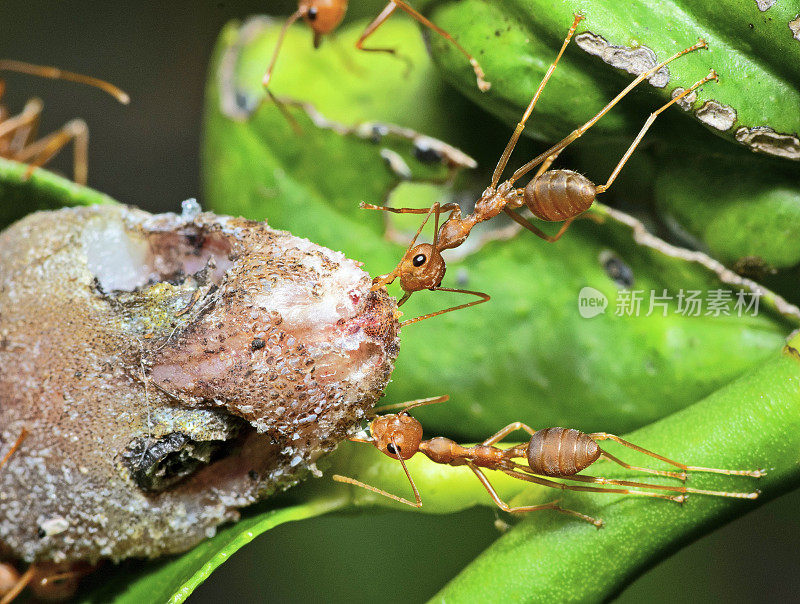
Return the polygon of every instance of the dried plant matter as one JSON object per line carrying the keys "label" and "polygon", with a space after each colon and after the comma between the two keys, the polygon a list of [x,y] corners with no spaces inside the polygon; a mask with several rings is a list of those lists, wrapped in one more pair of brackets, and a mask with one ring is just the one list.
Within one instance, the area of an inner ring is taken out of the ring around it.
{"label": "dried plant matter", "polygon": [[370,276],[343,255],[256,222],[189,211],[155,216],[118,205],[34,213],[0,234],[0,444],[5,450],[25,427],[31,434],[0,475],[0,544],[24,560],[71,561],[158,555],[185,550],[210,534],[219,523],[236,518],[238,508],[297,481],[301,473],[348,435],[384,390],[398,349],[396,303],[383,292],[370,292]]}

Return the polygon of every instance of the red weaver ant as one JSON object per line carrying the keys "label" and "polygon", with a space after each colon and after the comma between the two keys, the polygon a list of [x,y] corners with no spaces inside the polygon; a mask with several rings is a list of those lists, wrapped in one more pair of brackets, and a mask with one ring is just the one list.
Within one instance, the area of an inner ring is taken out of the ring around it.
{"label": "red weaver ant", "polygon": [[[550,509],[577,517],[600,528],[603,521],[562,507],[556,501],[539,505],[510,507],[498,494],[484,473],[485,469],[500,471],[514,478],[557,489],[642,496],[665,499],[682,503],[689,493],[732,498],[755,499],[759,492],[729,492],[698,489],[692,487],[656,484],[583,475],[579,473],[603,457],[627,469],[685,481],[690,471],[759,478],[765,474],[763,470],[731,470],[685,465],[629,442],[615,435],[602,432],[587,434],[574,429],[550,428],[536,431],[520,421],[509,424],[479,445],[464,447],[445,437],[422,440],[423,428],[419,421],[408,414],[412,408],[448,401],[448,395],[407,402],[401,412],[377,417],[370,425],[370,439],[350,438],[355,442],[369,443],[389,457],[399,460],[413,490],[414,502],[353,479],[338,475],[332,476],[335,481],[355,485],[404,504],[418,508],[422,506],[422,500],[405,462],[419,451],[436,463],[454,466],[467,466],[483,485],[497,506],[507,512],[518,513]],[[672,465],[681,471],[659,470],[631,465],[600,448],[598,441],[609,440]],[[523,430],[531,436],[528,443],[503,448],[495,445],[516,430]],[[612,485],[612,487],[576,485],[555,481],[550,478],[600,485]],[[527,460],[521,464],[518,459]]]}
{"label": "red weaver ant", "polygon": [[[323,36],[330,33],[338,27],[347,12],[348,0],[299,0],[297,11],[290,16],[281,30],[273,55],[263,79],[263,87],[268,88],[281,46],[289,27],[301,17],[314,32],[314,47],[319,48]],[[482,92],[490,89],[490,83],[485,80],[485,75],[478,61],[463,48],[449,33],[437,26],[403,0],[391,0],[381,12],[364,30],[356,43],[356,48],[362,51],[396,53],[394,48],[367,48],[363,46],[364,42],[399,8],[423,25],[429,28],[449,41],[468,60],[476,75],[478,87]]]}
{"label": "red weaver ant", "polygon": [[[43,106],[42,101],[35,98],[28,101],[19,114],[12,115],[0,104],[0,157],[30,164],[28,175],[51,160],[64,146],[73,140],[74,148],[74,181],[79,184],[86,185],[88,170],[88,128],[85,122],[79,119],[72,120],[55,132],[36,141],[36,135]],[[40,66],[13,60],[0,60],[0,71],[13,71],[53,79],[67,80],[89,85],[103,90],[124,104],[128,104],[130,99],[126,93],[108,82],[86,75],[65,71],[54,67]],[[4,83],[0,79],[0,99],[4,91]]]}
{"label": "red weaver ant", "polygon": [[[403,323],[410,323],[485,302],[490,298],[484,293],[439,287],[447,268],[441,252],[462,245],[474,226],[504,212],[516,222],[548,242],[557,242],[577,216],[589,209],[598,194],[607,191],[658,115],[705,83],[719,78],[713,70],[704,78],[683,91],[652,113],[605,183],[597,186],[587,178],[569,169],[549,169],[563,149],[581,136],[635,87],[674,60],[688,53],[708,47],[703,40],[677,53],[639,75],[597,114],[562,140],[515,171],[509,179],[499,184],[501,176],[533,110],[545,86],[583,17],[576,14],[574,21],[555,59],[546,73],[505,148],[494,171],[491,182],[476,203],[473,213],[464,216],[458,203],[436,204],[430,208],[394,208],[361,203],[361,208],[405,214],[426,214],[425,218],[396,268],[389,273],[375,278],[372,289],[379,289],[399,278],[404,294],[398,305],[402,305],[414,292],[426,289],[450,291],[475,295],[483,299],[431,313]],[[535,216],[546,221],[565,221],[555,236],[549,236],[515,211],[525,205]],[[414,245],[431,214],[435,222],[433,243]],[[522,189],[514,187],[517,181],[539,165],[531,181]],[[439,229],[439,218],[442,213],[450,214]]]}

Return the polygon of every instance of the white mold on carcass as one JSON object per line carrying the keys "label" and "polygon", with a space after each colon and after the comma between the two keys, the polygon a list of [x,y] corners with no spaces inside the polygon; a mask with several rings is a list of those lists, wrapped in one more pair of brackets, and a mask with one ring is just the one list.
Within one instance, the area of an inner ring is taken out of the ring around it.
{"label": "white mold on carcass", "polygon": [[[575,39],[577,45],[587,53],[597,56],[610,65],[637,76],[655,67],[659,62],[654,51],[645,45],[640,45],[632,47],[612,45],[602,36],[587,31],[577,35]],[[669,69],[664,66],[648,78],[651,85],[658,88],[663,88],[668,84],[670,77]]]}
{"label": "white mold on carcass", "polygon": [[203,213],[190,203],[181,214],[155,215],[120,206],[67,209],[30,215],[0,234],[0,450],[6,450],[25,428],[31,433],[0,474],[0,547],[27,561],[73,561],[160,555],[185,550],[212,533],[221,522],[237,518],[237,509],[296,482],[315,460],[353,432],[387,384],[399,343],[396,303],[383,292],[371,292],[369,275],[343,255],[256,222]]}

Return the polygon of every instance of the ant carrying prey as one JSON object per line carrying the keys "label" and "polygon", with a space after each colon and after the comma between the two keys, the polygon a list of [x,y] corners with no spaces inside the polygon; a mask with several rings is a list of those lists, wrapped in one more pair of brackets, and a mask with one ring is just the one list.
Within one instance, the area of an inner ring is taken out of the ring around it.
{"label": "ant carrying prey", "polygon": [[[679,485],[667,485],[589,476],[580,473],[602,457],[630,470],[686,481],[689,471],[758,478],[765,474],[763,470],[731,470],[685,465],[605,432],[587,434],[574,429],[550,428],[537,431],[520,422],[511,423],[477,446],[464,447],[445,437],[423,440],[423,425],[408,413],[412,408],[448,401],[448,395],[407,402],[401,412],[377,417],[370,425],[370,438],[350,438],[355,442],[369,443],[386,455],[400,462],[412,488],[414,502],[351,478],[334,474],[334,480],[363,488],[401,503],[418,508],[422,506],[422,500],[405,462],[420,451],[435,463],[454,466],[467,466],[488,492],[495,504],[506,512],[519,513],[550,509],[574,516],[601,528],[603,521],[562,507],[556,501],[539,505],[511,507],[501,498],[483,471],[488,469],[502,472],[517,479],[556,489],[618,494],[658,498],[683,503],[689,493],[729,498],[756,499],[759,492],[731,492],[700,489]],[[680,471],[660,470],[632,465],[603,450],[597,442],[609,440],[674,466]],[[531,436],[527,443],[503,448],[496,446],[503,438],[518,430],[523,430]],[[551,478],[586,483],[577,485],[556,481]]]}
{"label": "ant carrying prey", "polygon": [[[520,225],[548,242],[556,242],[575,219],[592,205],[597,195],[608,190],[659,114],[709,81],[719,79],[715,71],[678,94],[651,114],[604,184],[596,185],[579,173],[565,169],[550,169],[551,165],[566,147],[581,136],[635,87],[674,60],[688,53],[708,47],[703,40],[675,54],[640,74],[591,119],[550,148],[519,168],[505,182],[499,183],[509,159],[543,90],[583,17],[576,14],[574,21],[555,59],[547,71],[505,148],[494,171],[490,184],[483,192],[472,213],[464,216],[458,203],[435,204],[430,208],[395,208],[362,203],[361,208],[404,214],[426,214],[425,218],[400,261],[394,270],[375,279],[372,288],[376,290],[399,278],[404,294],[399,304],[403,304],[414,292],[424,290],[442,290],[475,295],[483,299],[449,308],[404,322],[411,323],[487,301],[490,297],[484,293],[439,287],[447,268],[441,252],[460,246],[465,242],[474,226],[504,213]],[[526,207],[537,217],[546,221],[565,221],[555,236],[548,235],[514,210]],[[435,222],[433,244],[416,244],[416,240],[432,214]],[[524,188],[515,187],[516,182],[538,166],[538,170]],[[449,215],[439,228],[439,218],[442,213]]]}
{"label": "ant carrying prey", "polygon": [[[43,107],[41,99],[34,98],[28,101],[21,112],[15,115],[10,115],[6,108],[0,105],[0,157],[29,164],[28,176],[34,169],[45,165],[65,146],[72,140],[74,146],[74,181],[82,185],[86,185],[88,173],[88,128],[85,122],[79,119],[72,120],[55,132],[37,140],[36,136]],[[128,104],[130,99],[127,93],[109,83],[94,77],[62,70],[55,67],[41,66],[14,60],[0,60],[0,71],[8,71],[28,74],[53,79],[65,80],[85,84],[103,90],[123,104]],[[4,82],[0,79],[0,99],[4,91]]]}
{"label": "ant carrying prey", "polygon": [[[289,17],[280,32],[274,53],[262,81],[264,87],[268,88],[281,46],[289,27],[301,17],[314,32],[314,48],[319,48],[323,37],[338,28],[346,13],[348,4],[347,0],[299,0],[297,11]],[[433,23],[403,0],[391,0],[381,12],[364,30],[356,43],[356,49],[364,51],[396,54],[396,50],[391,48],[364,48],[364,43],[398,8],[405,12],[412,18],[449,41],[468,61],[474,70],[479,90],[488,91],[491,84],[485,80],[485,75],[478,61],[470,54],[447,32]]]}

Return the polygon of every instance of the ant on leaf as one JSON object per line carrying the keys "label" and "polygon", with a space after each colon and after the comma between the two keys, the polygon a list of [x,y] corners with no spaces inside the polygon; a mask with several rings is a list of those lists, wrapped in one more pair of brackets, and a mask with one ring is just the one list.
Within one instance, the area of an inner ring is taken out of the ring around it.
{"label": "ant on leaf", "polygon": [[[605,183],[597,186],[583,175],[568,169],[550,169],[551,165],[565,148],[583,134],[640,83],[683,55],[708,47],[704,40],[678,52],[639,75],[591,119],[554,145],[518,169],[505,182],[499,183],[509,159],[545,86],[583,17],[578,13],[555,59],[549,68],[515,129],[494,170],[490,185],[484,190],[472,213],[464,216],[458,203],[435,204],[430,208],[395,208],[362,203],[361,208],[404,214],[425,214],[425,218],[397,266],[391,272],[373,279],[373,291],[385,286],[399,278],[404,294],[398,305],[402,305],[414,292],[423,290],[448,291],[471,294],[483,298],[405,321],[404,325],[487,301],[491,298],[485,293],[440,287],[447,267],[441,252],[460,246],[467,239],[474,225],[491,219],[503,212],[522,226],[548,242],[556,242],[575,219],[592,205],[597,195],[609,189],[619,173],[657,117],[670,106],[679,101],[707,82],[719,79],[715,71],[681,92],[651,114]],[[555,236],[547,235],[515,210],[526,207],[537,217],[546,221],[565,221]],[[434,216],[434,239],[432,244],[415,244],[430,215]],[[524,188],[516,188],[515,183],[538,165],[538,170]],[[439,226],[440,214],[449,214],[448,218]]]}
{"label": "ant on leaf", "polygon": [[[420,451],[435,463],[453,466],[467,466],[475,475],[498,507],[506,512],[519,513],[550,509],[574,516],[599,528],[603,526],[603,521],[560,506],[558,501],[529,506],[509,506],[499,495],[484,472],[488,470],[500,471],[514,478],[555,489],[619,494],[657,498],[683,503],[689,493],[728,498],[756,499],[760,492],[731,492],[700,489],[679,485],[665,485],[584,475],[580,473],[602,457],[630,470],[686,481],[689,471],[758,478],[766,474],[763,470],[731,470],[685,465],[627,441],[615,435],[603,432],[587,434],[574,429],[554,428],[535,430],[521,422],[511,423],[478,445],[465,448],[445,436],[423,440],[422,424],[408,413],[412,408],[448,401],[448,395],[405,402],[400,413],[379,416],[370,423],[370,438],[350,438],[351,441],[371,444],[384,454],[400,462],[413,491],[414,502],[349,477],[333,475],[335,481],[355,485],[409,506],[421,508],[422,500],[405,462]],[[632,465],[603,450],[597,442],[609,440],[673,466],[680,471],[660,470]],[[516,430],[523,430],[531,436],[527,443],[500,448],[497,443]],[[577,485],[552,480],[553,478],[582,483]]]}
{"label": "ant on leaf", "polygon": [[[272,57],[262,82],[268,93],[274,99],[268,88],[279,53],[288,28],[301,17],[314,33],[313,43],[315,48],[319,47],[323,37],[336,29],[340,24],[346,13],[348,4],[347,0],[299,0],[297,11],[289,17],[282,28]],[[396,54],[396,50],[392,48],[384,48],[364,47],[364,42],[399,8],[421,24],[437,33],[449,42],[468,60],[476,76],[478,88],[482,91],[489,91],[490,83],[486,81],[484,72],[477,60],[470,54],[446,31],[436,25],[403,0],[391,0],[381,12],[364,30],[356,43],[356,48],[363,51]]]}

